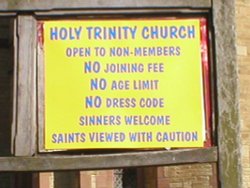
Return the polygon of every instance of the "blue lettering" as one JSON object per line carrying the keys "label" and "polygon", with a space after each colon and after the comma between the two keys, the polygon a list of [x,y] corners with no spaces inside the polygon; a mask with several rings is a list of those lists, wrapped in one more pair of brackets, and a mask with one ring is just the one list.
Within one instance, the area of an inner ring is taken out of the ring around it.
{"label": "blue lettering", "polygon": [[56,27],[54,28],[50,28],[50,40],[58,40],[58,28]]}
{"label": "blue lettering", "polygon": [[142,30],[142,36],[144,39],[148,39],[149,37],[149,28],[148,27],[144,27]]}
{"label": "blue lettering", "polygon": [[192,26],[188,26],[188,37],[191,38],[195,38],[195,28],[192,24]]}

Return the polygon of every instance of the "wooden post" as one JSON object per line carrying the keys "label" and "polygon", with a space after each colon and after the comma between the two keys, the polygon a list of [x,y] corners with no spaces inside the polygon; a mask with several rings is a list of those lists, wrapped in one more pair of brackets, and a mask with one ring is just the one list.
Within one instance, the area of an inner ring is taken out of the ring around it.
{"label": "wooden post", "polygon": [[213,0],[213,16],[215,32],[216,57],[217,79],[218,110],[217,116],[219,157],[219,178],[222,188],[240,188],[241,186],[240,152],[240,144],[239,129],[240,125],[239,110],[239,93],[237,75],[236,47],[235,26],[235,0]]}
{"label": "wooden post", "polygon": [[[12,132],[13,152],[15,156],[33,156],[36,152],[36,82],[36,58],[35,54],[36,44],[36,26],[35,19],[31,16],[23,15],[17,17],[16,22],[16,35],[14,40],[15,48],[14,86],[14,95],[13,99],[14,103],[13,117]],[[15,187],[18,188],[26,187],[27,188],[36,188],[38,181],[36,181],[37,173],[17,173],[15,180]]]}
{"label": "wooden post", "polygon": [[18,45],[16,50],[18,50],[16,67],[17,71],[17,108],[16,128],[13,136],[15,139],[14,152],[15,156],[31,156],[36,153],[36,103],[36,52],[36,24],[35,20],[32,16],[27,15],[23,16],[18,16],[17,21],[17,29]]}

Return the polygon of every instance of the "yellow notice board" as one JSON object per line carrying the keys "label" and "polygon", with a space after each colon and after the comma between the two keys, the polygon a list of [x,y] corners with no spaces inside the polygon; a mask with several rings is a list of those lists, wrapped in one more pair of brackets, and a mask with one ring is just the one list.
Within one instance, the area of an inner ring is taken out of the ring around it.
{"label": "yellow notice board", "polygon": [[43,41],[45,89],[44,93],[45,121],[45,149],[76,149],[99,148],[143,148],[202,147],[205,139],[205,127],[203,89],[201,47],[201,38],[200,19],[183,19],[171,20],[158,18],[147,20],[138,19],[118,20],[71,20],[43,21]]}

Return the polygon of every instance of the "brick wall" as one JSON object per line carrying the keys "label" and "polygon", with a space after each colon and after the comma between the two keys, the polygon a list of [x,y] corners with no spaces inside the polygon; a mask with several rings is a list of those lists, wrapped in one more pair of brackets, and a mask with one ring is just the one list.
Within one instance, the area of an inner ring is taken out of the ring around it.
{"label": "brick wall", "polygon": [[158,168],[158,188],[217,188],[216,166],[215,164],[192,164],[194,165],[189,165],[171,166],[162,168]]}
{"label": "brick wall", "polygon": [[236,0],[236,25],[237,47],[237,59],[239,67],[239,71],[240,93],[240,105],[241,127],[241,145],[242,143],[241,151],[242,173],[243,177],[242,181],[243,185],[243,188],[250,188],[250,115],[249,117],[250,111],[250,36],[249,32],[250,24],[249,20],[250,16],[250,0]]}

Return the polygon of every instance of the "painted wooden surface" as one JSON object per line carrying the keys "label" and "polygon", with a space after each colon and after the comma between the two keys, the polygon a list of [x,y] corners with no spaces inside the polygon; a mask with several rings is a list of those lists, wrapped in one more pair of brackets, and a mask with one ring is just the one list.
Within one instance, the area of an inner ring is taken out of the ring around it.
{"label": "painted wooden surface", "polygon": [[38,37],[37,53],[38,60],[37,69],[37,80],[38,80],[37,84],[38,90],[37,88],[38,104],[38,123],[38,150],[40,151],[44,151],[44,127],[45,123],[44,119],[45,115],[44,96],[44,84],[45,80],[44,75],[44,60],[43,51],[42,34],[42,25],[38,25],[38,29],[39,35],[38,33],[39,39]]}

